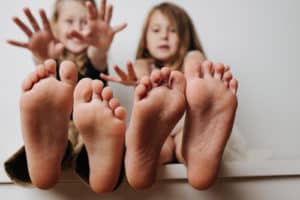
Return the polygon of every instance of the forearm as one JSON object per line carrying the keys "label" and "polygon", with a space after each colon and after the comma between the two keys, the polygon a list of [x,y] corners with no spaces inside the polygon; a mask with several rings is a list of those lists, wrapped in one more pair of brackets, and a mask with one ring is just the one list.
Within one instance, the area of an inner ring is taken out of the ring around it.
{"label": "forearm", "polygon": [[107,58],[107,52],[105,51],[103,51],[92,46],[89,46],[87,51],[88,55],[89,58],[92,64],[95,68],[96,69],[101,72],[102,71],[103,71],[108,67]]}

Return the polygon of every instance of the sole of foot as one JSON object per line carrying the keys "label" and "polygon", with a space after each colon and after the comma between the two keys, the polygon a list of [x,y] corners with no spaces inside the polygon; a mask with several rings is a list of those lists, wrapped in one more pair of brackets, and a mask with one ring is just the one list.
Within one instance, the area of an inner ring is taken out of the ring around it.
{"label": "sole of foot", "polygon": [[98,80],[93,80],[86,78],[81,80],[75,88],[74,97],[74,109],[73,116],[74,122],[80,133],[87,150],[90,170],[89,182],[93,191],[97,193],[107,193],[113,190],[120,176],[120,170],[122,165],[124,152],[124,146],[126,126],[125,120],[126,116],[126,112],[125,108],[120,106],[119,100],[113,97],[113,93],[110,87],[103,88],[103,83]]}
{"label": "sole of foot", "polygon": [[43,189],[47,189],[53,186],[58,180],[60,176],[61,164],[67,146],[68,126],[73,104],[73,91],[77,81],[77,73],[74,63],[66,61],[61,64],[59,70],[61,81],[56,79],[56,62],[53,60],[47,60],[42,64],[37,66],[36,70],[29,75],[24,81],[22,87],[23,93],[20,99],[20,108],[22,132],[25,145],[26,154],[28,165],[29,174],[33,184],[39,188]]}
{"label": "sole of foot", "polygon": [[159,165],[159,158],[162,147],[166,139],[176,124],[180,119],[184,112],[186,104],[185,97],[185,79],[182,73],[174,71],[172,73],[169,68],[164,68],[160,70],[154,70],[149,77],[144,77],[136,88],[134,101],[130,124],[126,136],[126,145],[125,166],[128,183],[135,189],[143,189],[151,186],[154,182],[156,178],[156,172]]}
{"label": "sole of foot", "polygon": [[211,187],[215,181],[217,177],[223,152],[231,133],[237,107],[237,96],[236,96],[238,84],[237,80],[233,78],[229,68],[220,63],[216,64],[209,61],[200,62],[196,55],[192,55],[186,59],[185,75],[187,82],[186,94],[187,102],[187,108],[183,138],[182,143],[182,154],[186,164],[189,183],[195,188],[202,190]]}

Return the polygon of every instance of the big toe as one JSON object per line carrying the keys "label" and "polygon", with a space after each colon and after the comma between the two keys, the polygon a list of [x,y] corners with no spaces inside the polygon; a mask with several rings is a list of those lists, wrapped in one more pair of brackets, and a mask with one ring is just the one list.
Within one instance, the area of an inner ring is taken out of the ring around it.
{"label": "big toe", "polygon": [[188,53],[184,60],[184,72],[186,77],[188,78],[193,77],[197,77],[201,76],[201,65],[204,59],[203,53],[202,55],[201,52],[197,51],[192,51]]}
{"label": "big toe", "polygon": [[68,83],[73,86],[75,86],[76,85],[78,76],[75,64],[73,62],[69,61],[63,61],[60,66],[60,76],[62,81]]}
{"label": "big toe", "polygon": [[85,78],[81,80],[77,85],[74,92],[74,101],[75,105],[79,103],[88,102],[91,100],[93,92],[92,81],[92,80],[88,78]]}

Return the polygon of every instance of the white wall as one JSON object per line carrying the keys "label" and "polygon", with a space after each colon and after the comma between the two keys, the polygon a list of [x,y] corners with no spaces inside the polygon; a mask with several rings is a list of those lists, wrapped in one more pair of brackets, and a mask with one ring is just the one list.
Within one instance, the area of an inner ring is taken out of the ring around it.
{"label": "white wall", "polygon": [[[300,2],[296,0],[246,0],[242,1],[236,0],[219,1],[215,0],[172,0],[184,7],[190,14],[196,26],[209,59],[230,65],[234,74],[240,82],[239,95],[239,108],[236,123],[242,133],[251,147],[256,148],[268,148],[280,155],[284,151],[293,152],[297,155],[300,141],[299,131],[300,96],[298,87],[300,83],[298,76],[300,72],[298,60],[300,41],[298,37],[300,35],[299,18]],[[2,75],[0,81],[1,86],[0,123],[0,134],[2,138],[0,142],[0,162],[22,145],[18,107],[18,99],[20,95],[20,84],[25,76],[34,69],[33,63],[29,51],[6,45],[5,40],[9,38],[26,41],[24,34],[15,26],[11,19],[12,15],[24,16],[21,11],[24,6],[28,6],[36,12],[39,7],[45,8],[50,17],[52,1],[28,0],[19,1],[15,0],[5,1],[0,10],[0,23],[2,27],[0,35],[0,53],[2,61]],[[124,65],[128,59],[133,59],[144,18],[150,7],[161,1],[153,0],[114,0],[115,10],[113,24],[125,21],[129,24],[128,28],[116,37],[112,46],[110,63]],[[131,96],[132,90],[113,85],[117,94],[130,109],[130,98],[124,98],[125,94]]]}

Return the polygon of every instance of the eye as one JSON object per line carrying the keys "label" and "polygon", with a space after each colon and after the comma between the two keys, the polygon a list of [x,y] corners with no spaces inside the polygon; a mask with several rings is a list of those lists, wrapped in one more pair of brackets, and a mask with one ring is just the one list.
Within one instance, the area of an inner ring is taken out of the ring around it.
{"label": "eye", "polygon": [[74,24],[73,23],[73,19],[66,19],[65,22],[70,25]]}
{"label": "eye", "polygon": [[157,33],[161,30],[157,27],[152,27],[151,30],[152,32]]}
{"label": "eye", "polygon": [[80,23],[81,25],[85,26],[89,23],[88,22],[85,18],[84,20],[81,20]]}
{"label": "eye", "polygon": [[177,33],[177,29],[174,27],[172,27],[168,30],[173,33]]}

